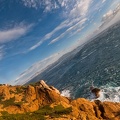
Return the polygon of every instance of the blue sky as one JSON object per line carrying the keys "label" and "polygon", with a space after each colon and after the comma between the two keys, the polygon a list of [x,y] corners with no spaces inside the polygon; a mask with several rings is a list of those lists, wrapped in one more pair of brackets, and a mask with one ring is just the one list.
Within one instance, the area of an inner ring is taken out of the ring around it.
{"label": "blue sky", "polygon": [[[89,37],[101,24],[101,19],[102,21],[103,16],[108,15],[109,11],[114,10],[120,1],[120,0],[62,0],[10,0],[8,1],[4,0],[0,0],[0,83],[10,83],[14,84],[14,80],[21,80],[20,78],[25,80],[28,75],[25,75],[23,79],[23,75],[25,72],[30,73],[30,71],[35,74],[36,72],[40,72],[41,69],[52,63],[57,60],[57,59],[68,51],[79,45],[85,42],[85,39]],[[29,69],[32,65],[32,70]],[[42,63],[46,64],[44,66],[40,66],[44,64]],[[39,64],[38,69],[36,66]]]}

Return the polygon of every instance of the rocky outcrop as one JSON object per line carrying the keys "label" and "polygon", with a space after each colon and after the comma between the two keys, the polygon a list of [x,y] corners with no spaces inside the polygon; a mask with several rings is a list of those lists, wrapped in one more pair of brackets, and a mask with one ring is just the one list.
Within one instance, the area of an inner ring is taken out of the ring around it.
{"label": "rocky outcrop", "polygon": [[0,110],[3,111],[3,109],[9,113],[11,114],[16,113],[14,114],[18,113],[31,112],[38,110],[40,107],[54,103],[60,102],[61,101],[65,103],[69,104],[69,99],[61,96],[59,90],[58,90],[52,86],[47,85],[42,79],[41,81],[35,84],[36,85],[20,86],[0,86],[0,96],[1,100],[0,101],[0,105],[2,106]]}
{"label": "rocky outcrop", "polygon": [[[98,100],[97,100],[93,102],[91,102],[83,98],[78,98],[80,99],[74,100],[72,101],[71,104],[75,110],[72,112],[73,116],[77,115],[76,116],[77,119],[86,120],[115,120],[113,119],[118,120],[120,120],[120,103],[106,102],[102,102]],[[77,111],[79,112],[76,112]]]}
{"label": "rocky outcrop", "polygon": [[6,100],[10,99],[10,96],[9,87],[8,87],[4,85],[2,86],[0,86],[0,93],[1,99]]}
{"label": "rocky outcrop", "polygon": [[25,99],[27,102],[31,102],[35,100],[37,95],[36,94],[35,88],[33,86],[29,85],[26,90],[26,94]]}
{"label": "rocky outcrop", "polygon": [[102,102],[98,100],[96,100],[92,102],[83,98],[79,98],[75,100],[71,100],[68,98],[61,96],[59,90],[58,90],[52,86],[47,85],[42,79],[41,81],[35,84],[36,85],[20,86],[0,86],[0,110],[1,114],[4,110],[10,114],[24,113],[29,112],[33,112],[38,110],[42,107],[48,105],[49,105],[50,108],[54,108],[56,106],[62,105],[65,109],[70,108],[73,110],[68,113],[70,114],[65,114],[63,115],[59,118],[51,118],[51,116],[47,116],[47,118],[45,119],[52,120],[71,120],[69,119],[76,120],[120,120],[120,103],[106,102]]}
{"label": "rocky outcrop", "polygon": [[97,106],[98,109],[94,110],[97,112],[95,113],[99,113],[98,116],[104,119],[112,120],[116,119],[114,120],[120,120],[120,103],[106,102],[102,102],[97,100],[93,103],[97,104],[94,106]]}
{"label": "rocky outcrop", "polygon": [[98,88],[90,87],[91,92],[94,94],[95,98],[99,98],[100,96],[100,89]]}

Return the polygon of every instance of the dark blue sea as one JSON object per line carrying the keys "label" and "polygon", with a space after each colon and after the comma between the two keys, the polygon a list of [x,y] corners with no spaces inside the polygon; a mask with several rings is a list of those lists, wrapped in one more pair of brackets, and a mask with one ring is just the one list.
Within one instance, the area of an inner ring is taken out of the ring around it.
{"label": "dark blue sea", "polygon": [[93,85],[96,87],[101,89],[101,95],[99,99],[102,100],[108,100],[118,102],[120,102],[120,22],[118,22],[107,29],[103,31],[90,40],[85,44],[84,45],[77,48],[78,52],[74,54],[70,53],[68,53],[61,58],[55,63],[42,73],[30,81],[37,81],[41,79],[45,79],[47,83],[53,85],[59,89],[62,93],[63,95],[70,96],[74,98],[82,97],[86,98],[91,99],[90,87]]}

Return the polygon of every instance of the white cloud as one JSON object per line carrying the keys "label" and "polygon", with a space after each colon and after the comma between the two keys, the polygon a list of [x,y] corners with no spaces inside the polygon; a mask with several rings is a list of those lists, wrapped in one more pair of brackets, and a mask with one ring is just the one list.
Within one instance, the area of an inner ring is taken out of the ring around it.
{"label": "white cloud", "polygon": [[61,53],[58,54],[58,53],[52,55],[47,58],[45,58],[45,59],[38,62],[34,64],[29,68],[22,73],[15,81],[15,84],[24,84],[39,74],[44,70],[51,64],[58,60],[64,53],[65,55],[65,52],[61,52]]}
{"label": "white cloud", "polygon": [[34,49],[38,47],[44,42],[52,37],[55,33],[64,28],[68,28],[65,33],[61,34],[61,35],[53,40],[53,41],[52,40],[50,44],[53,43],[54,40],[55,43],[55,41],[59,41],[57,40],[61,38],[65,36],[64,35],[74,28],[77,27],[79,26],[77,25],[82,25],[86,20],[86,18],[83,18],[81,21],[80,18],[76,18],[71,20],[68,19],[63,22],[59,25],[52,31],[51,32],[46,34],[39,42],[31,47],[28,51],[34,50]]}
{"label": "white cloud", "polygon": [[50,12],[52,10],[60,8],[59,7],[57,3],[56,2],[56,1],[49,0],[45,0],[44,2],[44,6],[45,6],[44,12]]}
{"label": "white cloud", "polygon": [[23,5],[29,8],[33,8],[37,9],[40,8],[44,9],[44,12],[49,12],[53,10],[61,8],[61,7],[67,9],[70,5],[71,3],[76,2],[76,0],[72,1],[73,0],[58,0],[56,3],[56,0],[22,0]]}
{"label": "white cloud", "polygon": [[89,7],[92,0],[57,0],[59,1],[53,0],[22,0],[24,6],[31,8],[36,8],[34,9],[42,8],[44,12],[51,12],[51,11],[56,9],[63,8],[64,13],[66,13],[66,15],[70,14],[70,16],[74,16],[78,15],[76,16],[81,15],[85,15]]}
{"label": "white cloud", "polygon": [[28,7],[29,8],[33,8],[37,9],[40,8],[44,9],[44,12],[49,12],[55,9],[58,9],[59,7],[59,6],[56,2],[55,0],[22,0],[24,6]]}
{"label": "white cloud", "polygon": [[113,11],[111,10],[110,10],[105,14],[103,15],[103,19],[107,19],[111,16],[113,15]]}
{"label": "white cloud", "polygon": [[[120,21],[120,9],[118,12],[117,11],[115,15],[111,15],[109,14],[110,15],[106,20],[105,18],[100,28],[99,29],[99,33],[112,25],[119,21]],[[107,13],[106,12],[106,14],[107,14]]]}
{"label": "white cloud", "polygon": [[36,0],[22,0],[23,3],[26,7],[30,7],[35,8],[37,9],[38,5],[39,5]]}
{"label": "white cloud", "polygon": [[28,25],[30,26],[18,26],[11,29],[4,30],[0,30],[0,43],[2,43],[9,42],[9,41],[17,39],[22,36],[26,34],[31,27],[33,25]]}
{"label": "white cloud", "polygon": [[28,52],[35,49],[40,46],[43,42],[44,41],[39,41],[38,43],[29,48],[30,49],[26,52]]}
{"label": "white cloud", "polygon": [[70,9],[68,8],[76,2],[76,0],[72,1],[74,0],[58,0],[60,6],[66,9]]}
{"label": "white cloud", "polygon": [[[74,25],[70,27],[63,33],[59,36],[51,41],[49,44],[52,44],[56,42],[65,36],[65,35],[70,33],[70,31],[75,30],[75,28],[78,33],[81,29],[82,31],[82,27],[81,27],[85,22],[87,19],[88,18],[85,18],[83,19]],[[77,28],[78,28],[78,29],[77,30]]]}
{"label": "white cloud", "polygon": [[120,4],[120,0],[114,0],[111,5],[110,8],[114,9],[116,6]]}
{"label": "white cloud", "polygon": [[36,44],[32,46],[29,50],[29,51],[33,50],[38,47],[45,41],[51,38],[54,34],[60,30],[69,26],[70,26],[70,24],[68,20],[67,20],[63,22],[59,25],[52,31],[48,33]]}
{"label": "white cloud", "polygon": [[63,22],[52,31],[49,33],[45,35],[44,40],[49,39],[58,31],[64,28],[70,26],[68,25],[69,21],[67,20]]}
{"label": "white cloud", "polygon": [[[36,76],[48,68],[49,66],[50,65],[57,61],[61,57],[65,54],[72,51],[79,46],[79,44],[83,41],[79,40],[81,41],[75,42],[75,44],[70,47],[63,50],[58,53],[56,53],[42,60],[37,62],[27,69],[22,73],[18,76],[19,77],[15,79],[17,80],[11,81],[12,83],[10,84],[18,84],[18,85],[27,83],[29,81]],[[77,50],[71,53],[72,54],[76,54],[77,51],[78,53],[79,49],[77,49]],[[55,67],[60,64],[60,62],[55,66],[53,67]],[[61,60],[67,59],[65,58]]]}
{"label": "white cloud", "polygon": [[102,3],[106,2],[106,0],[102,0]]}
{"label": "white cloud", "polygon": [[[33,50],[38,47],[44,42],[47,40],[51,39],[55,33],[56,33],[62,29],[64,28],[68,29],[65,32],[65,33],[61,34],[59,37],[55,38],[54,39],[50,44],[55,42],[59,40],[60,38],[65,37],[63,36],[67,34],[66,33],[69,33],[67,32],[72,30],[72,28],[76,28],[73,26],[76,26],[78,22],[85,19],[87,15],[89,7],[90,7],[92,0],[78,0],[80,1],[76,0],[72,1],[73,0],[58,0],[59,3],[60,4],[58,5],[58,3],[56,3],[59,7],[60,6],[64,8],[64,10],[63,10],[66,14],[67,17],[66,20],[59,25],[53,30],[51,32],[46,34],[39,42],[31,47],[28,51],[29,51]],[[43,4],[51,6],[54,3],[50,0],[45,0],[47,1]],[[48,10],[50,10],[49,8],[48,6]]]}
{"label": "white cloud", "polygon": [[86,26],[83,26],[79,28],[75,31],[71,32],[69,37],[73,36],[81,32],[85,27]]}
{"label": "white cloud", "polygon": [[79,0],[81,1],[77,1],[73,8],[70,12],[70,16],[75,17],[87,15],[85,14],[87,13],[91,3],[91,0]]}
{"label": "white cloud", "polygon": [[2,60],[4,56],[5,53],[3,49],[4,48],[3,44],[1,47],[0,45],[0,60]]}

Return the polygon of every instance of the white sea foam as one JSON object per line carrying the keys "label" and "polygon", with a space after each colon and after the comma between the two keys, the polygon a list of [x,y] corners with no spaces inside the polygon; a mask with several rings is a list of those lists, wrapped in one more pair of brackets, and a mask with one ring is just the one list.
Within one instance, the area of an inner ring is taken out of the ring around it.
{"label": "white sea foam", "polygon": [[[98,100],[103,101],[119,102],[120,102],[120,87],[109,87],[105,88],[107,87],[102,87],[100,93],[100,97],[96,99]],[[89,99],[91,100],[95,100],[95,96],[92,94],[91,94]]]}
{"label": "white sea foam", "polygon": [[66,97],[70,97],[70,90],[63,90],[61,93],[61,95]]}
{"label": "white sea foam", "polygon": [[[105,86],[100,88],[101,89],[100,93],[100,97],[96,99],[95,100],[95,95],[92,93],[91,93],[89,98],[88,99],[92,101],[96,100],[105,101],[116,102],[120,102],[120,87],[108,87]],[[71,93],[70,90],[66,89],[62,91],[61,94],[63,96],[67,97],[71,97]]]}

